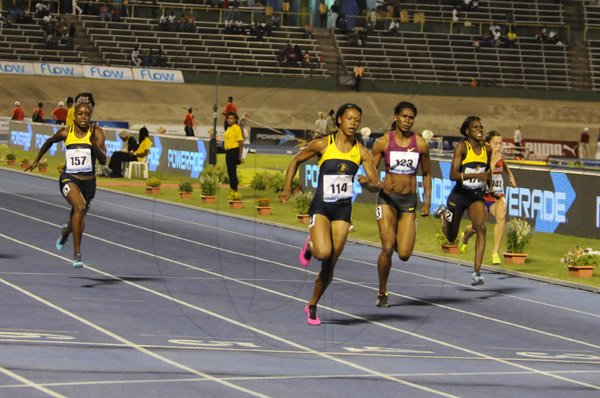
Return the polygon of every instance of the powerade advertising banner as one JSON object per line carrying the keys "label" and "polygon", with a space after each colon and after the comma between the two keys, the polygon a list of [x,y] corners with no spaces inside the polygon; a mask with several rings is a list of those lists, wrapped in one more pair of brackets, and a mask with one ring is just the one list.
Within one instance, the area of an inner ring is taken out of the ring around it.
{"label": "powerade advertising banner", "polygon": [[250,142],[254,145],[267,145],[290,146],[298,145],[300,140],[304,140],[312,138],[308,132],[304,130],[282,129],[273,129],[252,127],[250,131]]}
{"label": "powerade advertising banner", "polygon": [[30,63],[22,62],[0,61],[0,74],[33,75],[61,77],[82,77],[98,79],[123,80],[132,80],[171,83],[184,83],[183,73],[178,70],[142,68],[114,67],[70,64],[52,63]]}
{"label": "powerade advertising banner", "polygon": [[[207,158],[207,142],[192,138],[178,137],[150,136],[153,144],[150,150],[149,158],[149,171],[160,173],[168,172],[195,178],[199,177]],[[35,156],[46,140],[62,126],[56,126],[41,124],[35,124],[15,122],[9,122],[9,147],[18,148],[31,153],[31,159]],[[106,140],[107,158],[123,147],[123,142],[117,135],[118,131],[113,129],[104,129]],[[64,159],[64,146],[62,142],[52,146],[50,150],[46,153],[45,157],[57,157]],[[131,131],[135,136],[137,132]]]}
{"label": "powerade advertising banner", "polygon": [[[518,185],[514,188],[506,186],[505,191],[508,218],[519,217],[529,221],[537,232],[556,233],[600,239],[600,172],[586,172],[511,164],[510,165]],[[441,204],[444,204],[455,183],[449,179],[451,162],[432,160],[432,201],[431,212]],[[305,188],[312,190],[317,188],[319,170],[316,163],[306,163],[301,165],[299,172],[300,182]],[[353,200],[362,203],[376,203],[376,194],[363,190],[355,179],[353,187],[354,193]],[[418,174],[417,187],[420,203],[424,200],[422,177]],[[357,174],[365,174],[362,166]],[[384,178],[384,171],[380,169],[380,178]]]}

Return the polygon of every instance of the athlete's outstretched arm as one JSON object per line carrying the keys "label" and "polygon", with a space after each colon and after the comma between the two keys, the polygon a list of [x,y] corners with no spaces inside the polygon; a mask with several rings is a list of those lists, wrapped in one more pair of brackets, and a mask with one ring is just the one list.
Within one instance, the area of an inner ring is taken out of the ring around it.
{"label": "athlete's outstretched arm", "polygon": [[320,155],[327,145],[328,136],[311,141],[307,147],[294,156],[289,165],[286,171],[284,190],[279,195],[279,200],[284,202],[291,196],[291,185],[300,164],[316,156]]}
{"label": "athlete's outstretched arm", "polygon": [[31,171],[37,168],[39,162],[45,153],[50,149],[53,144],[57,143],[66,139],[68,130],[66,128],[62,128],[47,139],[42,146],[39,151],[34,161],[31,165],[24,170],[27,171]]}

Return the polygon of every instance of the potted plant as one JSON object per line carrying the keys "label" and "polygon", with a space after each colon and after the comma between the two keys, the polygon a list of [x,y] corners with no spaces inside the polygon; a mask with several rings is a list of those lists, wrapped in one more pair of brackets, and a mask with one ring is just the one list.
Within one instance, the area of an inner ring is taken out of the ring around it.
{"label": "potted plant", "polygon": [[201,201],[204,203],[215,203],[216,199],[216,193],[218,189],[220,182],[218,176],[214,174],[203,173],[199,180],[201,195]]}
{"label": "potted plant", "polygon": [[29,159],[27,157],[23,157],[21,160],[20,165],[22,169],[25,169],[29,167]]}
{"label": "potted plant", "polygon": [[179,192],[181,199],[191,199],[193,190],[192,182],[188,180],[184,181],[179,184]]}
{"label": "potted plant", "polygon": [[243,208],[243,201],[241,195],[238,191],[230,190],[227,197],[230,208],[238,209]]}
{"label": "potted plant", "polygon": [[270,173],[262,171],[257,171],[253,176],[250,182],[250,187],[256,190],[261,190],[263,191],[267,189],[269,178],[270,180]]}
{"label": "potted plant", "polygon": [[256,208],[259,214],[262,215],[270,215],[272,210],[271,203],[271,199],[264,197],[256,199],[257,206]]}
{"label": "potted plant", "polygon": [[560,261],[566,265],[570,276],[587,278],[592,277],[594,268],[596,265],[600,264],[600,251],[596,251],[591,248],[582,249],[578,246],[572,251],[568,251],[562,256]]}
{"label": "potted plant", "polygon": [[436,240],[437,242],[441,247],[444,253],[455,254],[461,253],[459,247],[457,243],[458,237],[455,241],[451,242],[448,240],[445,234],[440,232],[441,233],[436,233]]}
{"label": "potted plant", "polygon": [[38,168],[40,173],[46,173],[48,169],[48,163],[46,159],[42,159],[38,164]]}
{"label": "potted plant", "polygon": [[507,252],[502,253],[506,264],[524,264],[527,256],[525,252],[526,247],[531,239],[532,233],[531,225],[525,220],[518,218],[512,218],[507,225],[506,232]]}
{"label": "potted plant", "polygon": [[152,194],[156,194],[160,193],[160,189],[161,181],[159,178],[155,177],[150,177],[146,182],[146,193]]}
{"label": "potted plant", "polygon": [[11,152],[6,155],[7,165],[10,166],[14,166],[16,162],[16,155],[13,153]]}
{"label": "potted plant", "polygon": [[303,192],[294,195],[294,205],[297,212],[297,218],[300,223],[308,224],[310,218],[308,213],[312,202],[313,196],[312,192]]}

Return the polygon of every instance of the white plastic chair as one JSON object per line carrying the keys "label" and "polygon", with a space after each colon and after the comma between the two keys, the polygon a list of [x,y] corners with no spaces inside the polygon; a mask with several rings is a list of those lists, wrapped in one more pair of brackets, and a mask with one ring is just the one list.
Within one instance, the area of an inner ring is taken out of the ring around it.
{"label": "white plastic chair", "polygon": [[125,178],[141,177],[148,180],[149,162],[148,156],[146,156],[143,161],[133,161],[124,163],[125,167],[126,167],[123,174]]}

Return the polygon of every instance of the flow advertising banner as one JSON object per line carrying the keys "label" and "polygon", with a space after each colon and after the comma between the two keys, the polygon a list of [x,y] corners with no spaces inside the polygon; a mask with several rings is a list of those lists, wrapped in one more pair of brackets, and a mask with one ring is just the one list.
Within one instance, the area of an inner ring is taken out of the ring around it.
{"label": "flow advertising banner", "polygon": [[[199,177],[207,158],[208,143],[194,138],[178,137],[150,136],[153,144],[150,150],[149,158],[149,171],[159,173],[167,172],[195,178]],[[31,153],[31,157],[34,157],[47,139],[63,126],[25,123],[17,122],[9,122],[9,147],[18,148]],[[104,129],[105,135],[105,143],[108,157],[123,147],[123,141],[117,136],[118,130],[110,129]],[[65,145],[61,142],[52,146],[44,157],[59,157],[64,160]]]}
{"label": "flow advertising banner", "polygon": [[[600,172],[583,173],[579,171],[515,165],[510,164],[518,186],[514,188],[506,186],[505,191],[508,218],[516,217],[523,218],[530,222],[538,232],[557,233],[600,239]],[[444,204],[455,183],[449,179],[451,162],[432,160],[432,199],[431,212],[441,204]],[[317,188],[319,171],[316,163],[305,163],[299,168],[300,182],[303,187],[313,191]],[[377,194],[365,191],[355,179],[353,186],[354,201],[375,204]],[[424,199],[422,176],[417,175],[417,190],[421,204]],[[365,174],[362,166],[357,174]],[[380,178],[384,178],[384,171],[380,169]]]}

